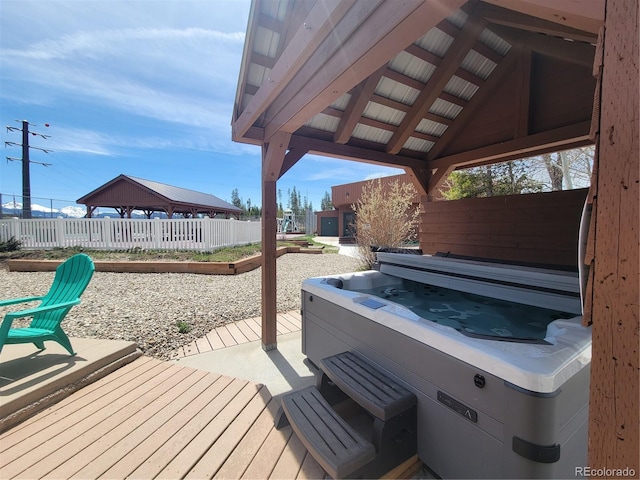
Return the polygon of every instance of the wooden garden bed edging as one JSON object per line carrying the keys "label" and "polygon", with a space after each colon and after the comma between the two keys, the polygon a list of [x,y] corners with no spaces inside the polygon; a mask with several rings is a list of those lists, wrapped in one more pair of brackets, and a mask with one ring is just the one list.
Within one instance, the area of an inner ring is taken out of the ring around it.
{"label": "wooden garden bed edging", "polygon": [[[228,275],[243,273],[253,270],[261,266],[261,255],[259,254],[233,262],[201,262],[143,261],[94,261],[96,271],[126,273],[182,273]],[[64,260],[47,260],[9,259],[7,263],[9,271],[20,272],[55,271],[56,267],[61,264]],[[280,257],[286,253],[322,253],[322,249],[304,249],[298,246],[281,247],[276,250],[276,256]]]}

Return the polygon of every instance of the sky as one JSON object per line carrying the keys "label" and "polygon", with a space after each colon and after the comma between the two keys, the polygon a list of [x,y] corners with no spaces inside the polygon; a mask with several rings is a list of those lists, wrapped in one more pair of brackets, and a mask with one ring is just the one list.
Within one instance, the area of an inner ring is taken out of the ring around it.
{"label": "sky", "polygon": [[[22,143],[21,131],[11,131],[4,127],[22,128],[22,119],[30,122],[29,131],[49,136],[30,135],[29,145],[51,151],[30,150],[31,203],[59,206],[67,205],[121,174],[133,176],[212,194],[229,202],[236,187],[242,200],[261,205],[261,148],[231,141],[231,122],[250,4],[249,0],[126,0],[73,1],[0,0],[0,118],[5,156],[21,159],[21,148],[4,142]],[[403,172],[399,170],[363,163],[306,155],[277,182],[285,200],[293,187],[319,211],[322,197],[333,186]],[[22,170],[21,161],[0,160],[0,192],[3,196],[22,195]]]}

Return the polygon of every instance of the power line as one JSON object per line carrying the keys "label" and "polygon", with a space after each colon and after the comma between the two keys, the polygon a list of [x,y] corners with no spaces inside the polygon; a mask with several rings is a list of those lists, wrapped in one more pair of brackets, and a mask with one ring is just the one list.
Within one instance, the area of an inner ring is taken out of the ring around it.
{"label": "power line", "polygon": [[[13,157],[6,157],[8,161],[22,161],[22,189],[23,203],[22,212],[23,218],[31,218],[31,197],[30,174],[30,163],[35,163],[47,167],[52,165],[44,162],[31,161],[29,157],[30,149],[36,149],[48,154],[52,152],[51,150],[39,147],[29,146],[29,133],[33,136],[38,136],[46,140],[51,136],[36,132],[29,132],[29,125],[34,125],[25,120],[16,120],[16,122],[22,123],[22,128],[6,126],[7,132],[11,132],[22,131],[22,144],[5,140],[5,147],[10,146],[20,146],[22,149],[22,158],[20,159]],[[49,123],[44,125],[48,127]]]}

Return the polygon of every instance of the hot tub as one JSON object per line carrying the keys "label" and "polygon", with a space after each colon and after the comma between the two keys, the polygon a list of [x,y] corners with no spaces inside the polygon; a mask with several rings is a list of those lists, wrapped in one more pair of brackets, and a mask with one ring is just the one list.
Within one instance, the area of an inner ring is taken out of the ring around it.
{"label": "hot tub", "polygon": [[379,270],[304,280],[302,287],[303,352],[316,365],[322,358],[348,350],[358,351],[414,392],[418,398],[418,456],[433,472],[444,478],[546,478],[575,477],[575,468],[586,465],[591,330],[581,326],[579,284],[577,274],[543,269],[428,256],[378,253]]}

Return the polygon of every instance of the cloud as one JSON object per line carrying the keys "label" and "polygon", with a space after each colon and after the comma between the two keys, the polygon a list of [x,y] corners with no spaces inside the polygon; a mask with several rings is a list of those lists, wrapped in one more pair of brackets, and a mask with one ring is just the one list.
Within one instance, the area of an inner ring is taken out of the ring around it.
{"label": "cloud", "polygon": [[[366,163],[313,155],[307,155],[298,162],[302,165],[304,161],[306,175],[304,175],[304,180],[309,181],[331,181],[335,184],[339,184],[348,183],[399,174],[404,172],[399,169]],[[310,165],[311,162],[316,165]]]}
{"label": "cloud", "polygon": [[17,102],[33,95],[36,99],[40,90],[46,87],[49,95],[62,99],[70,95],[76,99],[116,108],[128,113],[182,125],[228,127],[231,117],[237,77],[244,40],[244,32],[225,32],[200,28],[170,29],[147,28],[83,31],[37,42],[18,48],[2,48],[2,75],[12,75],[24,78],[21,92],[11,88]]}

